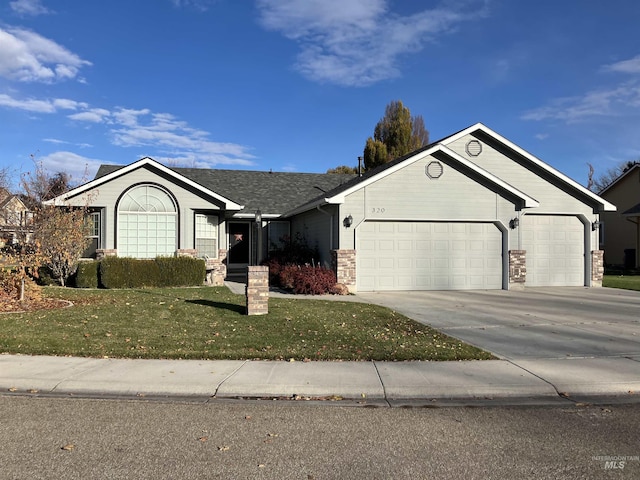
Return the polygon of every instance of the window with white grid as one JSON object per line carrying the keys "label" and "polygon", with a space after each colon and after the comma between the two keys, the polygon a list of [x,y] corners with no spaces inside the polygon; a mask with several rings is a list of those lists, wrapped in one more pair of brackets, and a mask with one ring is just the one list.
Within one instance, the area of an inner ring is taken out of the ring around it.
{"label": "window with white grid", "polygon": [[210,258],[218,258],[218,219],[216,215],[196,214],[195,219],[195,247],[200,257],[206,256]]}

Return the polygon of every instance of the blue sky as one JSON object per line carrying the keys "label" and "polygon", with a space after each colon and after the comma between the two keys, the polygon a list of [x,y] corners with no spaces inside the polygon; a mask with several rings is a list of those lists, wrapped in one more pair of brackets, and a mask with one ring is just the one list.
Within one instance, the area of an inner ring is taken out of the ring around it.
{"label": "blue sky", "polygon": [[580,183],[586,184],[589,161],[599,173],[623,161],[640,159],[640,3],[636,0],[539,0],[535,2],[506,0],[117,0],[12,0],[0,2],[0,168],[8,167],[14,179],[33,168],[32,153],[51,172],[66,171],[78,183],[86,171],[91,178],[101,163],[128,164],[146,155],[171,166],[317,172],[342,164],[355,165],[366,141],[390,100],[402,100],[414,115],[422,115],[433,141],[480,121]]}

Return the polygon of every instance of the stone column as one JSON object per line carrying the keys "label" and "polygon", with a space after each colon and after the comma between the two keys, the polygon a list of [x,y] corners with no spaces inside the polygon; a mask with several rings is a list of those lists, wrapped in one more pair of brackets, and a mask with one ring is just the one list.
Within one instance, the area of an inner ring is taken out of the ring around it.
{"label": "stone column", "polygon": [[337,250],[332,250],[332,257],[333,265],[336,275],[337,283],[345,285],[350,291],[354,291],[356,286],[356,250],[352,249],[341,249]]}
{"label": "stone column", "polygon": [[509,250],[509,290],[520,290],[524,289],[526,278],[526,250]]}
{"label": "stone column", "polygon": [[267,266],[249,266],[247,274],[246,295],[247,315],[263,315],[268,314],[269,284],[269,270]]}
{"label": "stone column", "polygon": [[604,250],[595,250],[591,252],[591,287],[602,287],[602,283],[604,272]]}

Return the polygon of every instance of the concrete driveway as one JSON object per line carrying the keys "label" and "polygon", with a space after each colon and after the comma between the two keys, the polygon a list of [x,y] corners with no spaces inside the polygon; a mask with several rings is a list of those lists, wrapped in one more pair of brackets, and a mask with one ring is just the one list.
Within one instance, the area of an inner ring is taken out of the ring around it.
{"label": "concrete driveway", "polygon": [[358,293],[358,297],[367,302],[386,306],[422,323],[429,325],[443,332],[489,351],[501,358],[514,361],[540,359],[626,357],[640,362],[640,292],[606,288],[562,287],[528,288],[523,291],[458,291]]}

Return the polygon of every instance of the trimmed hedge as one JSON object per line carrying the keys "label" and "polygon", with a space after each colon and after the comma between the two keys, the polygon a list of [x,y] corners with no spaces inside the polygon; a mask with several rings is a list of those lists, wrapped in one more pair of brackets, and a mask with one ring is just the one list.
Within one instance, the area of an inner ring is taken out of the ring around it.
{"label": "trimmed hedge", "polygon": [[99,284],[99,274],[98,274],[100,262],[98,261],[83,261],[78,264],[77,270],[74,276],[74,283],[76,288],[98,288]]}
{"label": "trimmed hedge", "polygon": [[155,259],[146,260],[118,257],[107,257],[100,262],[99,271],[100,285],[105,288],[114,289],[151,287],[198,286],[203,284],[206,276],[206,268],[204,260],[190,257],[159,257]]}

